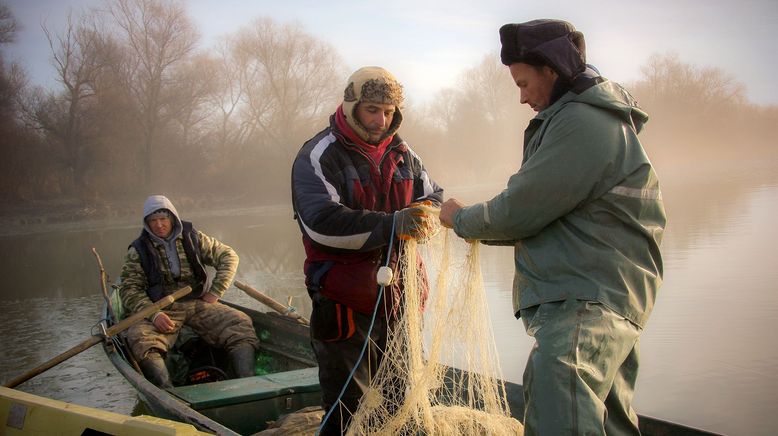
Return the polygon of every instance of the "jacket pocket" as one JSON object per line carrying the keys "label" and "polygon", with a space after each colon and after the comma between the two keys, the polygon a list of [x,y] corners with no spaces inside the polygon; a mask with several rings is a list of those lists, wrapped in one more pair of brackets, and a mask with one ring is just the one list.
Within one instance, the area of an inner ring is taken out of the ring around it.
{"label": "jacket pocket", "polygon": [[312,339],[327,342],[331,342],[342,341],[350,338],[354,335],[356,328],[354,317],[354,313],[352,309],[325,297],[320,294],[315,294],[312,301],[313,308],[310,321],[310,329]]}

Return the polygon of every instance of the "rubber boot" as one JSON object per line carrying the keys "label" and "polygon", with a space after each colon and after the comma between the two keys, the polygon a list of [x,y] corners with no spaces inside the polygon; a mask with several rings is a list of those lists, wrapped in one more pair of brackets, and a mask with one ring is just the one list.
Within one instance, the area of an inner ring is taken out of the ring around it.
{"label": "rubber boot", "polygon": [[253,346],[247,344],[243,344],[235,347],[229,351],[229,358],[234,372],[237,378],[249,377],[255,375],[254,371],[255,357],[255,351]]}
{"label": "rubber boot", "polygon": [[168,371],[165,365],[164,360],[158,353],[149,353],[146,358],[140,361],[139,364],[143,373],[147,379],[155,385],[163,389],[168,389],[173,388]]}

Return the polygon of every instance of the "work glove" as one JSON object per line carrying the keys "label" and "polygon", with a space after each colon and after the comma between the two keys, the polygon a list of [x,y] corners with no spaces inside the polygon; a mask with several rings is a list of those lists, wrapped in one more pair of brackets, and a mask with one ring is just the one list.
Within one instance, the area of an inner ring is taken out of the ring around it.
{"label": "work glove", "polygon": [[438,216],[439,212],[439,208],[435,207],[432,202],[428,201],[411,203],[408,207],[396,212],[396,226],[395,230],[398,238],[402,240],[415,240],[419,242],[423,242],[428,240],[433,237],[439,231],[440,227]]}

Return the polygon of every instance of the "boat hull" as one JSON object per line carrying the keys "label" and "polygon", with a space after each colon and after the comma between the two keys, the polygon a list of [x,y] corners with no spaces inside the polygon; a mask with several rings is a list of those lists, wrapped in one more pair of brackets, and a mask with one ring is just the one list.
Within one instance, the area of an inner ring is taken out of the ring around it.
{"label": "boat hull", "polygon": [[[269,423],[284,415],[306,407],[319,405],[321,397],[316,364],[310,345],[308,327],[288,318],[272,313],[264,313],[230,303],[225,303],[249,315],[253,322],[261,344],[260,352],[273,356],[277,372],[240,379],[234,379],[177,387],[166,391],[158,388],[143,378],[121,354],[121,344],[105,343],[104,349],[116,368],[138,391],[139,396],[153,415],[194,425],[198,429],[222,435],[251,434],[264,430]],[[650,436],[694,436],[715,434],[709,432],[646,416],[639,416],[641,433]],[[522,387],[517,383],[505,382],[507,398],[512,416],[522,421],[524,405]]]}

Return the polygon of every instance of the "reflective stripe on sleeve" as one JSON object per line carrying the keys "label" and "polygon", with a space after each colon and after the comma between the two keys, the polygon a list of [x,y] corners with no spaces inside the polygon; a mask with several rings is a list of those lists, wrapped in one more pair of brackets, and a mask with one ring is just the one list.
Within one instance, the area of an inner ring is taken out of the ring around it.
{"label": "reflective stripe on sleeve", "polygon": [[621,186],[615,186],[608,192],[616,195],[649,200],[661,200],[662,198],[661,191],[657,189],[640,189],[632,188]]}
{"label": "reflective stripe on sleeve", "polygon": [[320,160],[324,152],[336,139],[334,135],[331,133],[317,143],[311,152],[310,157],[311,164],[317,177],[321,180],[333,202],[340,202],[340,196],[335,188],[325,177],[322,170]]}
{"label": "reflective stripe on sleeve", "polygon": [[309,228],[300,218],[300,222],[305,230],[306,234],[313,240],[318,243],[325,246],[342,249],[348,249],[357,250],[364,246],[371,233],[372,232],[343,236],[334,236],[324,235],[316,232]]}

